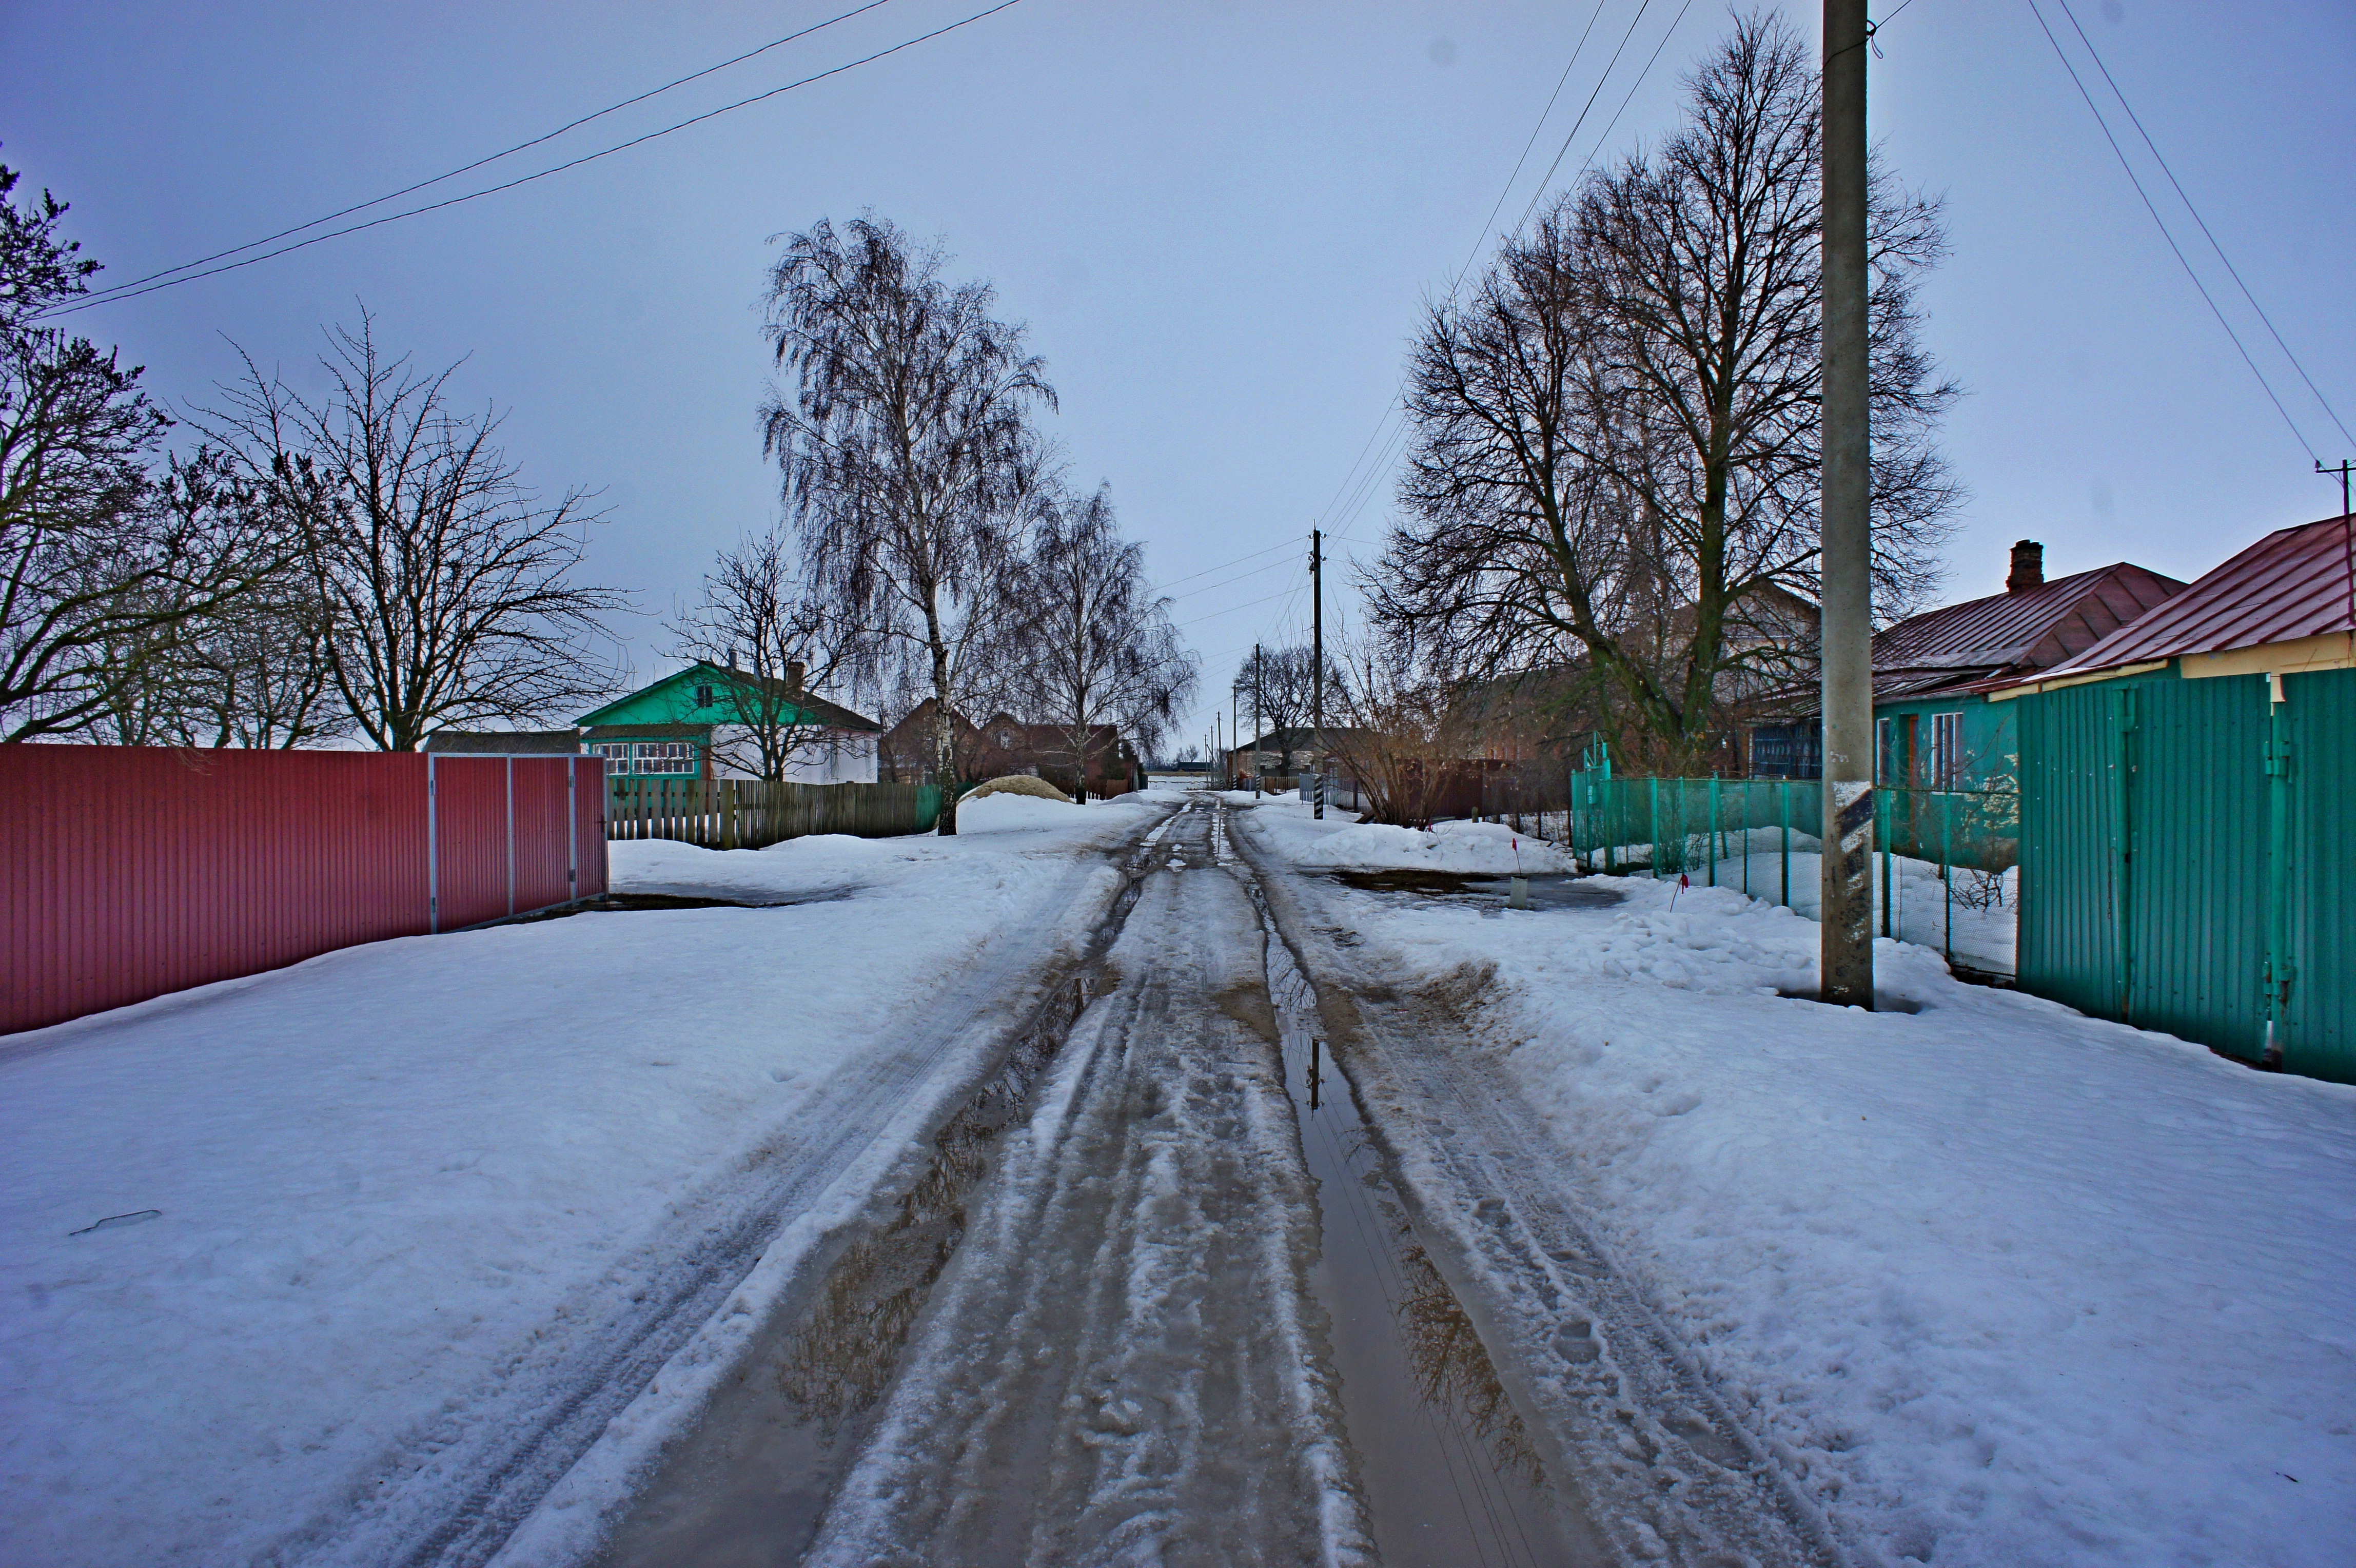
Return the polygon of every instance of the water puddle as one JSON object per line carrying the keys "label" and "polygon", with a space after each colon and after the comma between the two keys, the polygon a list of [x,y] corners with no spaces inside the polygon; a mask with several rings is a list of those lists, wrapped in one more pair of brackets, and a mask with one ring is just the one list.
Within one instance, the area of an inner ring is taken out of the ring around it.
{"label": "water puddle", "polygon": [[[1337,871],[1333,878],[1353,888],[1400,897],[1411,902],[1440,901],[1504,908],[1512,894],[1511,879],[1502,875],[1450,873],[1422,869],[1384,871]],[[1541,910],[1552,908],[1588,909],[1607,908],[1622,903],[1625,895],[1619,890],[1596,885],[1591,879],[1563,874],[1535,874],[1526,877],[1531,907]]]}
{"label": "water puddle", "polygon": [[754,1352],[745,1376],[724,1388],[594,1559],[596,1568],[783,1568],[798,1562],[815,1535],[836,1481],[858,1450],[870,1415],[886,1390],[925,1303],[963,1237],[968,1203],[986,1176],[998,1135],[1023,1116],[1031,1090],[1098,990],[1098,964],[1142,892],[1143,877],[1168,822],[1150,833],[1125,866],[1127,877],[1075,979],[1044,1004],[999,1070],[936,1135],[934,1158],[887,1219],[854,1237],[833,1265],[812,1304],[781,1337]]}
{"label": "water puddle", "polygon": [[1359,1111],[1351,1087],[1325,1054],[1311,989],[1269,923],[1269,979],[1280,1025],[1286,1088],[1295,1102],[1308,1165],[1317,1182],[1322,1255],[1312,1283],[1329,1312],[1346,1434],[1358,1459],[1377,1550],[1387,1568],[1521,1568],[1609,1561],[1571,1545],[1558,1494],[1470,1317],[1419,1240]]}

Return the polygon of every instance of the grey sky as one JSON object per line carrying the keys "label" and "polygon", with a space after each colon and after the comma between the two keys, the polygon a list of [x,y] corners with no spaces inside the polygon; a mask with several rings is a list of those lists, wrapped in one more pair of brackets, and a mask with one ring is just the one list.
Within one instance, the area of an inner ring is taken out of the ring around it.
{"label": "grey sky", "polygon": [[[1075,478],[1108,480],[1220,693],[1241,654],[1306,628],[1299,550],[1205,570],[1300,536],[1322,515],[1345,557],[1377,547],[1390,507],[1387,478],[1348,496],[1344,483],[1385,413],[1419,309],[1466,261],[1594,4],[1023,4],[909,52],[537,184],[74,318],[139,362],[167,400],[199,400],[234,367],[228,338],[300,374],[330,322],[368,303],[386,339],[432,363],[471,355],[458,385],[508,411],[507,443],[537,485],[601,487],[612,514],[592,546],[594,575],[639,596],[631,649],[642,674],[668,668],[657,617],[692,591],[712,549],[776,515],[753,413],[768,371],[755,306],[773,234],[868,206],[954,250],[958,274],[988,275],[1050,364]],[[1954,255],[1925,289],[1932,345],[1969,392],[1947,424],[1946,450],[1973,495],[1954,554],[1953,597],[1994,591],[2013,538],[2041,538],[2055,574],[2126,557],[2189,578],[2269,529],[2336,512],[2339,505],[2171,256],[2022,0],[1913,0],[1889,23],[1873,71],[1874,134],[1902,177],[1946,195]],[[0,12],[0,157],[74,204],[69,228],[120,283],[404,185],[847,8],[841,5],[329,5],[222,1],[204,5],[8,4]],[[2348,240],[2356,154],[2346,105],[2356,70],[2356,6],[2071,2],[2233,263],[2345,421],[2356,427],[2356,266]],[[865,54],[978,9],[984,0],[901,0],[483,172],[522,172]],[[1592,36],[1499,220],[1517,216],[1642,3],[1644,16],[1556,179],[1577,170],[1680,7],[1676,0],[1603,0]],[[2351,455],[2132,142],[2150,189],[2314,448],[2329,462]],[[1724,7],[1695,0],[1603,146],[1608,156],[1671,123],[1682,72],[1727,28]]]}

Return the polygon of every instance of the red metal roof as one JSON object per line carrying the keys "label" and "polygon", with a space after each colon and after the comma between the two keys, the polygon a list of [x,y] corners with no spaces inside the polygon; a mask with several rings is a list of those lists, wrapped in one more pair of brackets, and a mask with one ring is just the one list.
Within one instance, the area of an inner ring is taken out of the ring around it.
{"label": "red metal roof", "polygon": [[2060,578],[2026,591],[2002,593],[1926,612],[1892,625],[1874,638],[1872,657],[1876,672],[1954,671],[1957,679],[2022,666],[2037,670],[2083,651],[2185,587],[2183,584],[2126,562]]}
{"label": "red metal roof", "polygon": [[2065,662],[2042,672],[2044,677],[2105,670],[2181,656],[2272,645],[2329,632],[2356,630],[2351,618],[2351,552],[2356,552],[2356,518],[2336,517],[2272,532],[2196,581],[2192,585]]}

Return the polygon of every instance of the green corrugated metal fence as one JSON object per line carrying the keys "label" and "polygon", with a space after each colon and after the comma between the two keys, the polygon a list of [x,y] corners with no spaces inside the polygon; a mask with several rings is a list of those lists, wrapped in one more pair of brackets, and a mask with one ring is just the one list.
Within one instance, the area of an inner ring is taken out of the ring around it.
{"label": "green corrugated metal fence", "polygon": [[[1732,886],[1747,895],[1810,913],[1816,908],[1822,790],[1820,780],[1615,777],[1604,767],[1572,772],[1568,846],[1590,868],[1604,872],[1687,875],[1698,884]],[[2009,791],[1936,791],[1879,786],[1876,790],[1877,847],[1883,853],[1876,882],[1880,931],[1941,946],[1954,958],[1955,902],[2013,867],[2019,854],[2019,798]],[[1938,878],[1940,909],[1908,908],[1899,894],[1898,861],[1921,861]],[[1804,857],[1795,879],[1793,856]],[[1976,955],[1974,964],[1996,961]]]}
{"label": "green corrugated metal fence", "polygon": [[2356,1081],[2356,969],[2348,904],[2356,853],[2345,782],[2356,773],[2356,670],[2287,675],[2276,704],[2265,675],[2181,680],[2172,671],[2021,698],[2022,878],[2019,967],[2023,986],[2088,1013],[2175,1034],[2254,1061],[2265,1054],[2270,1011],[2284,1067],[2317,1076]]}

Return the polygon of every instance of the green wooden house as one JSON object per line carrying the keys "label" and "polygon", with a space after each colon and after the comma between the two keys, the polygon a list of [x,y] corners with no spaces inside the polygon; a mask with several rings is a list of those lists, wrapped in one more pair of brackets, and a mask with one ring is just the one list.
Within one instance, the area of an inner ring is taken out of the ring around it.
{"label": "green wooden house", "polygon": [[2324,1079],[2356,1082],[2356,920],[2349,918],[2349,889],[2356,885],[2356,814],[2347,807],[2356,750],[2356,521],[2346,516],[2273,532],[2150,612],[2036,679],[1987,693],[2019,733],[2021,828],[2019,968],[2021,987],[2094,1015],[2175,1034],[2233,1056]]}
{"label": "green wooden house", "polygon": [[797,744],[785,778],[801,783],[876,782],[877,741],[883,727],[876,722],[803,689],[803,666],[792,663],[784,681],[769,680],[705,661],[699,661],[580,717],[583,752],[607,758],[608,775],[709,779],[759,777],[754,730],[760,725],[792,725]]}

